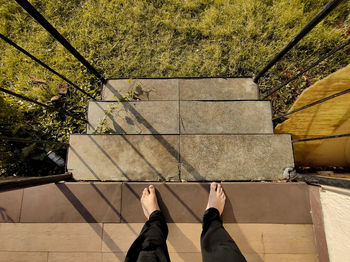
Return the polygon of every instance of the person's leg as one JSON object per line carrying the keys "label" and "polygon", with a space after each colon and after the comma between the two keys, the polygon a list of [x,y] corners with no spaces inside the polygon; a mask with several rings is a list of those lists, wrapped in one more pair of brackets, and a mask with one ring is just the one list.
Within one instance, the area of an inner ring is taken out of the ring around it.
{"label": "person's leg", "polygon": [[203,230],[201,236],[201,246],[203,262],[244,262],[246,261],[244,257],[235,243],[231,237],[224,228],[222,224],[221,215],[223,211],[225,203],[226,197],[220,184],[213,182],[210,186],[210,191],[209,196],[208,205],[203,217]]}
{"label": "person's leg", "polygon": [[170,262],[169,254],[167,248],[166,241],[168,233],[168,229],[163,215],[159,208],[156,196],[155,189],[153,185],[152,185],[144,189],[143,194],[141,198],[141,202],[143,210],[145,215],[148,220],[143,227],[140,234],[131,246],[126,255],[125,262],[153,262],[157,261],[162,262]]}

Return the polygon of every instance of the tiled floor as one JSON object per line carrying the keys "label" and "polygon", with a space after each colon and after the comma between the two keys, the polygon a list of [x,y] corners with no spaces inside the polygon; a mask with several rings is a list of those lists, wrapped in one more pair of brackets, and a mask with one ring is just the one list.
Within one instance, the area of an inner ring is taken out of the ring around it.
{"label": "tiled floor", "polygon": [[[123,261],[126,252],[138,234],[145,220],[139,204],[139,195],[146,184],[134,183],[62,183],[35,187],[19,190],[0,193],[0,242],[0,262],[41,261],[49,262],[58,261]],[[315,219],[312,213],[317,213],[315,201],[310,204],[309,193],[315,199],[317,188],[311,188],[305,184],[267,183],[222,183],[228,198],[224,216],[225,226],[249,261],[257,262],[268,261],[328,261],[324,256],[318,259],[321,234],[313,230],[320,230],[320,221]],[[169,226],[168,247],[172,261],[201,261],[199,239],[201,231],[200,222],[208,194],[209,184],[191,183],[177,184],[169,183],[167,184],[156,184],[160,205],[165,214]]]}

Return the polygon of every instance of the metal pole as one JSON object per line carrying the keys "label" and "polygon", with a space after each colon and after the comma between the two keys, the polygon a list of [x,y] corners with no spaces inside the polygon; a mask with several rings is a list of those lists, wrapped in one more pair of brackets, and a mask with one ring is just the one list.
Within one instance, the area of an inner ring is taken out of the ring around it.
{"label": "metal pole", "polygon": [[350,89],[347,89],[332,95],[316,101],[307,105],[303,106],[292,111],[284,114],[280,116],[273,118],[273,121],[286,116],[292,114],[310,107],[316,105],[334,98],[345,94],[350,93]]}
{"label": "metal pole", "polygon": [[314,175],[297,173],[296,177],[295,178],[296,180],[301,181],[312,184],[316,184],[327,185],[335,187],[345,188],[350,189],[350,180],[348,179],[332,177],[326,177],[318,175]]}
{"label": "metal pole", "polygon": [[0,141],[10,141],[24,143],[32,143],[49,144],[60,144],[68,146],[68,144],[67,143],[52,141],[42,140],[38,140],[22,138],[12,137],[0,136]]}
{"label": "metal pole", "polygon": [[350,132],[349,134],[344,134],[329,136],[318,137],[305,139],[295,140],[291,141],[294,143],[301,142],[313,141],[318,140],[330,139],[344,137],[350,136]]}
{"label": "metal pole", "polygon": [[72,179],[72,174],[70,173],[64,173],[66,174],[58,175],[53,175],[49,176],[39,177],[21,178],[16,180],[12,180],[4,181],[0,180],[0,191],[6,191],[24,188],[40,185],[59,182],[60,181],[66,181]]}
{"label": "metal pole", "polygon": [[324,60],[338,51],[350,44],[350,37],[349,39],[342,44],[342,45],[323,56],[314,63],[308,67],[304,70],[303,70],[299,73],[293,77],[289,79],[284,83],[280,86],[272,90],[262,98],[265,99],[277,91],[291,82],[295,80],[309,70],[316,66]]}
{"label": "metal pole", "polygon": [[2,91],[3,92],[19,98],[26,101],[33,103],[46,108],[50,109],[51,107],[47,105],[40,102],[34,100],[25,96],[18,94],[6,89],[0,87],[0,91]]}
{"label": "metal pole", "polygon": [[5,36],[0,33],[0,38],[1,38],[6,42],[14,47],[21,52],[29,57],[40,65],[59,77],[74,87],[81,92],[88,96],[94,100],[95,100],[95,98],[79,87],[75,84],[59,73],[50,67],[34,56],[25,50],[9,39]]}
{"label": "metal pole", "polygon": [[[53,108],[47,105],[40,102],[34,100],[25,96],[21,95],[6,89],[0,87],[0,91],[1,91],[8,94],[12,95],[21,99],[38,105],[44,107],[48,109],[53,109]],[[86,119],[78,118],[69,112],[66,112],[64,113],[78,120],[84,121],[85,122],[89,122]],[[58,112],[60,111],[55,110]]]}
{"label": "metal pole", "polygon": [[23,8],[40,24],[58,41],[75,57],[93,74],[104,83],[107,81],[78,51],[59,33],[41,14],[26,0],[14,0]]}
{"label": "metal pole", "polygon": [[254,77],[254,82],[257,83],[260,78],[272,67],[291,49],[307,34],[321,21],[335,8],[344,0],[332,0],[305,26],[302,29],[275,57]]}

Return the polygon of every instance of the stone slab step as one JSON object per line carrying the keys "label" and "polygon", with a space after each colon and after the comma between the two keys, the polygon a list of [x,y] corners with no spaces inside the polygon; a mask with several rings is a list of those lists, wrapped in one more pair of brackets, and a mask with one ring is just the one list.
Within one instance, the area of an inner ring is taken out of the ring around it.
{"label": "stone slab step", "polygon": [[126,181],[178,181],[182,179],[190,181],[221,180],[273,180],[282,179],[282,175],[285,168],[294,166],[293,156],[290,135],[281,135],[71,135],[67,166],[69,171],[73,173],[73,177],[78,180],[103,180]]}
{"label": "stone slab step", "polygon": [[75,135],[71,135],[68,153],[67,169],[71,172],[76,180],[93,180],[138,181],[179,181],[179,169],[178,165],[179,159],[179,136],[173,135]]}
{"label": "stone slab step", "polygon": [[87,133],[91,134],[95,132],[102,133],[104,132],[120,134],[179,134],[179,108],[178,101],[138,101],[136,102],[122,102],[118,103],[114,102],[89,102],[88,113],[88,118]]}
{"label": "stone slab step", "polygon": [[208,78],[188,79],[174,78],[172,79],[134,79],[130,80],[126,79],[111,79],[103,86],[102,95],[102,100],[111,101],[115,101],[119,98],[129,96],[131,91],[139,100],[223,100],[254,100],[258,99],[258,88],[251,78]]}
{"label": "stone slab step", "polygon": [[181,134],[273,134],[273,129],[271,105],[269,101],[199,101],[180,101],[180,120]]}
{"label": "stone slab step", "polygon": [[180,148],[181,160],[181,179],[189,181],[206,180],[275,180],[282,179],[282,175],[285,168],[290,167],[294,167],[294,161],[291,140],[291,136],[287,134],[281,135],[185,135],[181,136],[181,144]]}
{"label": "stone slab step", "polygon": [[[135,102],[89,102],[87,134],[100,133],[131,134],[179,134],[179,125],[181,134],[273,134],[273,128],[270,101],[179,101],[139,101]],[[179,114],[181,120],[179,123]]]}

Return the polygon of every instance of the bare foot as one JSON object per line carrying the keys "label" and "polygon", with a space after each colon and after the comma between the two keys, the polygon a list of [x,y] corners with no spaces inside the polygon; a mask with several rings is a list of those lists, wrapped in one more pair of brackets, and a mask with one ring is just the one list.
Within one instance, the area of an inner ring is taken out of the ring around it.
{"label": "bare foot", "polygon": [[150,187],[144,189],[143,192],[141,199],[141,203],[143,210],[144,213],[147,219],[149,219],[150,214],[156,210],[160,210],[160,209],[158,205],[157,199],[154,186],[152,185],[148,186]]}
{"label": "bare foot", "polygon": [[217,182],[212,182],[210,186],[210,190],[208,202],[207,209],[211,208],[215,208],[219,211],[220,215],[221,215],[224,209],[225,202],[226,198],[225,193],[224,193],[221,185],[216,183]]}

